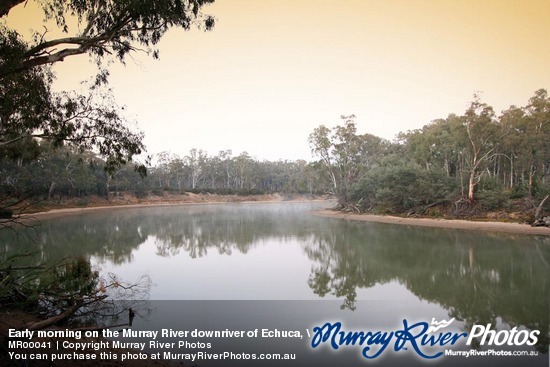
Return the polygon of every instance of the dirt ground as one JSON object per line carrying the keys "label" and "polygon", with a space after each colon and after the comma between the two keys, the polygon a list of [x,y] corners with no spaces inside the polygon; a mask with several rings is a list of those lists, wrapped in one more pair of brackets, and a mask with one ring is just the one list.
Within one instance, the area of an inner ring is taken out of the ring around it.
{"label": "dirt ground", "polygon": [[[167,193],[161,196],[150,195],[145,198],[137,198],[130,194],[122,193],[108,200],[101,197],[88,197],[83,203],[81,199],[74,199],[61,201],[57,204],[51,202],[47,205],[33,206],[29,213],[23,214],[20,218],[48,218],[64,216],[70,214],[93,210],[106,210],[121,209],[132,207],[179,205],[193,205],[213,203],[248,202],[269,202],[326,200],[331,199],[327,196],[290,195],[274,194],[252,195],[227,195],[186,193],[182,195]],[[483,220],[438,219],[434,218],[413,218],[381,215],[346,213],[330,210],[323,210],[313,213],[317,215],[349,220],[366,221],[395,224],[483,231],[519,234],[526,234],[550,236],[550,228],[544,227],[535,227],[525,224],[498,221],[499,218],[488,217]]]}
{"label": "dirt ground", "polygon": [[14,216],[17,220],[61,217],[70,214],[77,214],[85,211],[106,210],[110,210],[156,206],[191,205],[225,203],[250,203],[287,202],[321,201],[328,200],[329,196],[315,196],[295,194],[295,195],[270,194],[256,195],[233,195],[201,194],[187,193],[183,195],[179,194],[170,194],[168,193],[161,196],[150,195],[145,198],[137,199],[134,195],[122,194],[117,197],[107,200],[101,197],[92,197],[86,198],[85,202],[74,199],[59,201],[58,203],[52,202],[45,204],[28,206],[20,216]]}
{"label": "dirt ground", "polygon": [[546,227],[532,227],[526,224],[503,222],[459,220],[436,219],[428,218],[407,218],[392,216],[388,216],[365,214],[356,214],[346,213],[330,210],[315,211],[314,214],[327,217],[358,221],[363,221],[418,226],[458,229],[516,234],[520,234],[541,235],[550,236],[550,228]]}

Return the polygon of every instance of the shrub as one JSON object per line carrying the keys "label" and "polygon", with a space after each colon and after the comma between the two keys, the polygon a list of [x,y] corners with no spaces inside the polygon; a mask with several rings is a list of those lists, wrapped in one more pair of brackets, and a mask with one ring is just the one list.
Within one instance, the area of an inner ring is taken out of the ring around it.
{"label": "shrub", "polygon": [[500,190],[481,190],[477,192],[477,199],[482,208],[486,210],[493,210],[510,207],[510,196],[507,192]]}
{"label": "shrub", "polygon": [[517,199],[525,197],[528,195],[528,185],[524,184],[520,184],[513,187],[510,196],[510,198],[515,199]]}
{"label": "shrub", "polygon": [[446,176],[443,172],[425,170],[414,164],[409,164],[398,162],[394,162],[384,166],[380,166],[370,170],[361,181],[352,188],[350,198],[362,210],[369,210],[398,213],[402,213],[412,209],[422,207],[445,199],[453,194],[457,186],[455,180]]}

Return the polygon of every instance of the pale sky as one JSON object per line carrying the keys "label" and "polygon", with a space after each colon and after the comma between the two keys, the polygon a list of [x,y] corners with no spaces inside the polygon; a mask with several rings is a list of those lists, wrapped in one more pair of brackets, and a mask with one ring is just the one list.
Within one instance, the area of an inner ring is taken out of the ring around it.
{"label": "pale sky", "polygon": [[[307,137],[320,123],[332,127],[340,123],[340,115],[355,114],[359,133],[369,133],[391,140],[401,131],[419,128],[437,118],[444,118],[450,113],[463,114],[474,93],[481,90],[483,101],[493,106],[498,114],[512,104],[524,106],[538,88],[550,89],[550,0],[216,0],[215,4],[204,8],[204,12],[215,16],[218,22],[212,32],[171,30],[160,43],[160,61],[138,53],[124,66],[116,63],[111,66],[110,84],[120,105],[124,105],[146,136],[145,141],[149,154],[166,151],[183,156],[192,148],[203,149],[213,156],[221,150],[231,149],[235,155],[245,151],[260,160],[311,159]],[[58,88],[72,88],[94,73],[87,56],[77,56],[55,66]],[[25,9],[21,7],[10,12],[9,21],[30,22]],[[27,27],[42,28],[39,22]]]}

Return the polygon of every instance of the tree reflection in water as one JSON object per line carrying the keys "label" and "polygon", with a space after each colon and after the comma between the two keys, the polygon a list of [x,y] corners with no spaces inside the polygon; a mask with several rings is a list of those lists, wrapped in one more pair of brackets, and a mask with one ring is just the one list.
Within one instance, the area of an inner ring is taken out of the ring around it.
{"label": "tree reflection in water", "polygon": [[343,308],[352,309],[356,307],[357,291],[392,282],[399,282],[420,299],[439,304],[453,317],[468,324],[505,324],[540,330],[539,347],[547,351],[550,301],[550,238],[531,236],[516,236],[368,223],[357,223],[308,215],[306,210],[324,206],[319,204],[260,204],[213,205],[117,210],[93,213],[44,222],[35,242],[8,232],[0,233],[1,256],[5,259],[18,251],[36,251],[35,264],[55,261],[70,252],[118,264],[130,263],[139,247],[147,241],[153,241],[157,256],[170,258],[183,253],[192,258],[206,257],[211,251],[228,256],[235,252],[246,254],[267,241],[298,243],[311,263],[309,279],[297,279],[298,283],[306,280],[312,292],[320,297],[331,295],[341,299]]}

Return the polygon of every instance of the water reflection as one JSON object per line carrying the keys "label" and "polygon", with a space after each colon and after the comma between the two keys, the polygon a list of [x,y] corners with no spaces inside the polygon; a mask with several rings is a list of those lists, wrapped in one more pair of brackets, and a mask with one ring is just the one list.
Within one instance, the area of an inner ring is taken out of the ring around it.
{"label": "water reflection", "polygon": [[515,238],[470,232],[423,228],[394,227],[390,225],[343,223],[340,229],[324,236],[316,236],[315,243],[307,247],[307,253],[314,263],[309,283],[315,293],[322,296],[328,293],[344,298],[344,306],[354,308],[358,289],[397,280],[421,299],[436,303],[448,310],[450,316],[467,323],[523,325],[528,328],[541,330],[542,337],[539,344],[547,350],[548,338],[550,279],[550,245],[548,238],[521,236]]}
{"label": "water reflection", "polygon": [[154,241],[158,256],[169,257],[184,251],[192,258],[206,256],[210,250],[229,255],[234,251],[246,253],[260,242],[274,237],[283,242],[293,238],[306,238],[311,232],[314,219],[304,214],[308,209],[327,206],[323,204],[281,205],[234,204],[236,205],[207,205],[116,210],[109,212],[94,212],[52,220],[43,220],[39,227],[28,231],[24,234],[11,231],[0,232],[0,256],[4,259],[12,254],[27,250],[38,252],[35,261],[50,263],[69,254],[79,254],[106,259],[115,264],[132,263],[135,250],[149,239]]}
{"label": "water reflection", "polygon": [[[521,326],[541,330],[539,346],[547,351],[550,302],[550,242],[546,237],[497,235],[473,232],[399,226],[374,223],[360,223],[310,216],[306,211],[326,204],[287,204],[213,205],[120,210],[93,213],[43,222],[40,230],[31,242],[27,236],[16,236],[11,232],[0,233],[2,260],[21,251],[36,251],[35,263],[52,262],[69,254],[93,257],[107,266],[117,266],[119,270],[151,254],[144,250],[150,244],[154,244],[154,256],[171,261],[181,262],[182,257],[196,259],[222,255],[214,260],[219,262],[235,253],[246,254],[245,262],[256,264],[257,274],[223,273],[223,277],[243,277],[235,283],[254,282],[254,276],[258,277],[256,287],[268,293],[270,285],[260,282],[261,272],[275,261],[269,254],[275,243],[288,245],[292,256],[302,257],[304,270],[310,276],[285,278],[290,269],[282,263],[276,280],[270,273],[270,283],[289,288],[295,283],[307,282],[309,294],[297,297],[310,297],[312,293],[320,297],[335,297],[342,300],[343,308],[354,309],[360,290],[395,282],[400,283],[421,300],[438,304],[447,311],[450,317],[465,321],[467,325],[479,323],[484,324]],[[208,268],[200,269],[194,276],[201,278],[214,271],[215,264],[209,264]],[[262,248],[269,256],[259,257],[254,249]],[[235,300],[244,297],[237,287],[234,291]],[[182,275],[171,274],[172,279]],[[202,292],[213,291],[207,287]]]}

